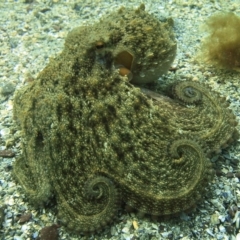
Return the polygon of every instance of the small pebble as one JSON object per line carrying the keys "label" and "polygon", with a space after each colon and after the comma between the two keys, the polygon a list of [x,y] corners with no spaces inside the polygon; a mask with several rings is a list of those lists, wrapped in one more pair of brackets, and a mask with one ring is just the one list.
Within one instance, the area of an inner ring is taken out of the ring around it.
{"label": "small pebble", "polygon": [[6,218],[12,218],[13,215],[12,212],[7,212],[6,214]]}
{"label": "small pebble", "polygon": [[229,215],[233,218],[234,218],[236,213],[238,209],[237,206],[233,205],[229,207],[228,210]]}
{"label": "small pebble", "polygon": [[35,239],[38,237],[38,232],[34,232],[32,236],[34,240]]}
{"label": "small pebble", "polygon": [[222,211],[226,210],[225,209],[225,208],[221,202],[217,199],[211,199],[210,202],[217,208]]}
{"label": "small pebble", "polygon": [[123,233],[128,233],[129,232],[129,228],[128,227],[124,227],[122,230]]}
{"label": "small pebble", "polygon": [[220,170],[216,170],[215,172],[218,177],[223,176],[225,174]]}
{"label": "small pebble", "polygon": [[214,237],[214,235],[212,231],[212,229],[211,231],[208,227],[206,230],[207,233],[213,237]]}
{"label": "small pebble", "polygon": [[170,232],[165,232],[161,233],[162,237],[166,238],[170,236],[169,235],[172,233]]}
{"label": "small pebble", "polygon": [[20,236],[14,236],[13,240],[25,240]]}
{"label": "small pebble", "polygon": [[13,150],[8,149],[10,150],[5,149],[7,150],[0,150],[0,157],[11,158],[15,156],[15,152],[14,154]]}
{"label": "small pebble", "polygon": [[39,235],[39,240],[56,240],[60,239],[58,237],[58,230],[59,226],[55,224],[51,225],[53,226],[48,226],[41,229]]}
{"label": "small pebble", "polygon": [[240,211],[236,211],[234,216],[233,223],[236,222],[237,218],[238,219],[240,215]]}
{"label": "small pebble", "polygon": [[23,224],[21,228],[21,231],[24,232],[28,231],[30,229],[30,225],[24,224]]}
{"label": "small pebble", "polygon": [[235,175],[235,177],[240,178],[240,172],[236,172]]}
{"label": "small pebble", "polygon": [[223,224],[225,222],[226,218],[226,216],[222,215],[221,216],[220,214],[219,219]]}
{"label": "small pebble", "polygon": [[5,128],[1,129],[0,133],[2,137],[4,137],[10,134],[10,129],[8,128]]}
{"label": "small pebble", "polygon": [[32,214],[30,213],[26,213],[22,215],[20,216],[22,217],[20,217],[18,222],[21,224],[22,224],[30,220],[32,216]]}
{"label": "small pebble", "polygon": [[234,230],[234,227],[230,225],[229,225],[225,226],[225,227],[228,234],[233,234]]}
{"label": "small pebble", "polygon": [[239,232],[236,236],[236,240],[240,240],[240,234]]}
{"label": "small pebble", "polygon": [[211,224],[216,225],[220,223],[219,216],[219,214],[218,213],[214,213],[211,217]]}
{"label": "small pebble", "polygon": [[222,225],[220,225],[219,228],[220,232],[225,233],[226,232],[226,228]]}
{"label": "small pebble", "polygon": [[15,90],[15,86],[14,84],[10,82],[7,82],[3,84],[0,88],[0,90],[1,94],[6,95],[13,93]]}
{"label": "small pebble", "polygon": [[236,224],[236,229],[239,229],[240,227],[240,218],[239,217],[237,218],[235,224],[236,222],[235,226]]}
{"label": "small pebble", "polygon": [[134,220],[133,222],[133,226],[136,231],[139,227],[138,226],[138,225],[137,221]]}
{"label": "small pebble", "polygon": [[233,178],[234,176],[234,174],[232,172],[228,172],[226,175],[227,178]]}

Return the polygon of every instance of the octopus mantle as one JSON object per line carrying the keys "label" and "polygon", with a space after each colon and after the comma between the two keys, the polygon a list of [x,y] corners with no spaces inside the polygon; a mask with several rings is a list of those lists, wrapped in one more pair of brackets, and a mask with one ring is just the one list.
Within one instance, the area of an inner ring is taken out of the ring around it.
{"label": "octopus mantle", "polygon": [[[58,218],[69,229],[83,233],[96,231],[104,227],[116,216],[122,201],[139,211],[156,215],[174,214],[192,207],[199,201],[214,174],[208,156],[212,153],[218,152],[237,138],[235,118],[224,99],[204,85],[190,81],[177,82],[164,94],[155,93],[135,86],[112,67],[116,65],[116,58],[111,45],[97,35],[100,40],[93,48],[90,38],[83,37],[81,45],[76,45],[77,39],[89,30],[81,28],[69,35],[63,52],[43,70],[35,81],[22,88],[16,95],[14,101],[14,116],[22,132],[22,156],[14,163],[14,175],[25,191],[30,200],[37,205],[47,203],[54,195],[58,208]],[[142,9],[135,12],[129,10],[129,14],[148,14]],[[99,55],[99,48],[110,47]],[[129,65],[128,69],[134,73],[135,66]],[[129,44],[128,51],[136,57]],[[76,52],[79,47],[83,52]],[[117,46],[119,40],[114,39]]]}

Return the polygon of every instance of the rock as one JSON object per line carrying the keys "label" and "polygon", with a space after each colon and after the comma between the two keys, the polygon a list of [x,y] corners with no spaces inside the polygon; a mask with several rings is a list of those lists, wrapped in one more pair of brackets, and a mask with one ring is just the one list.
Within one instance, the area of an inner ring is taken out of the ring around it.
{"label": "rock", "polygon": [[4,137],[9,135],[11,131],[10,130],[9,128],[2,128],[0,131],[1,136]]}
{"label": "rock", "polygon": [[240,172],[236,172],[235,175],[237,178],[240,178]]}
{"label": "rock", "polygon": [[227,178],[233,178],[234,176],[234,174],[232,172],[228,172],[226,175]]}
{"label": "rock", "polygon": [[43,228],[40,230],[40,234],[39,239],[42,240],[56,240],[60,239],[58,237],[58,230],[56,230],[60,227],[56,224],[54,224],[50,226],[47,226]]}
{"label": "rock", "polygon": [[22,214],[19,219],[19,223],[22,224],[30,220],[32,216],[32,215],[29,211],[29,213]]}
{"label": "rock", "polygon": [[14,92],[15,90],[15,85],[13,83],[9,82],[5,82],[0,88],[0,93],[3,95],[8,95]]}
{"label": "rock", "polygon": [[10,150],[4,149],[6,150],[1,150],[0,153],[0,157],[11,158],[15,156],[15,152],[14,154],[13,150],[8,149]]}
{"label": "rock", "polygon": [[218,213],[214,213],[211,217],[211,224],[216,225],[220,223],[219,218],[219,214]]}
{"label": "rock", "polygon": [[239,232],[236,236],[236,240],[240,240],[240,234]]}
{"label": "rock", "polygon": [[134,220],[132,224],[133,224],[134,229],[136,230],[140,227],[138,227],[138,222]]}

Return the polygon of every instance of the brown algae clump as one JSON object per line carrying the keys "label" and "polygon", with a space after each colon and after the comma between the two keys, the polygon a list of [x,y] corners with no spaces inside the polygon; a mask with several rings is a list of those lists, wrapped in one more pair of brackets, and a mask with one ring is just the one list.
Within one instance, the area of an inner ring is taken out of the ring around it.
{"label": "brown algae clump", "polygon": [[201,56],[202,60],[221,68],[236,70],[240,71],[240,17],[230,12],[228,13],[218,13],[210,17],[207,21],[205,27],[209,34],[204,40],[202,44],[201,51],[202,51]]}

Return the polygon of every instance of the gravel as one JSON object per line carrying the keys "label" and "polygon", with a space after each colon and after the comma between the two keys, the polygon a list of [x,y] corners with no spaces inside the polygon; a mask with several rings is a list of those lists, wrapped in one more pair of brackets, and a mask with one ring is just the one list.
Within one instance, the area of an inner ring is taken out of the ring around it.
{"label": "gravel", "polygon": [[[32,0],[9,0],[0,2],[0,156],[0,239],[7,240],[17,240],[44,239],[46,229],[54,229],[54,238],[63,240],[92,239],[131,240],[138,239],[142,240],[169,239],[199,239],[236,240],[240,239],[240,190],[239,173],[240,146],[239,142],[211,160],[219,168],[215,177],[204,200],[197,205],[195,210],[189,213],[183,213],[178,217],[157,221],[147,216],[139,216],[139,214],[122,210],[117,221],[103,232],[90,236],[81,236],[69,233],[62,227],[57,225],[56,211],[54,207],[37,209],[29,204],[20,186],[13,181],[11,174],[12,164],[21,151],[20,138],[20,133],[15,127],[12,117],[12,103],[14,92],[26,82],[33,81],[36,76],[48,63],[50,58],[61,52],[67,33],[74,27],[95,21],[104,14],[117,9],[121,6],[130,7],[137,7],[141,1],[133,0],[105,0],[44,0],[40,1]],[[209,16],[218,11],[232,11],[240,15],[240,1],[208,0],[197,1],[185,0],[171,0],[165,1],[153,0],[145,2],[146,10],[153,13],[160,18],[171,16],[175,23],[174,29],[178,43],[178,52],[171,71],[159,80],[169,82],[183,78],[187,78],[206,83],[225,96],[238,120],[240,120],[240,73],[221,70],[216,69],[198,62],[197,54],[201,41],[205,34],[201,29],[201,25]],[[58,237],[55,236],[58,230]]]}

